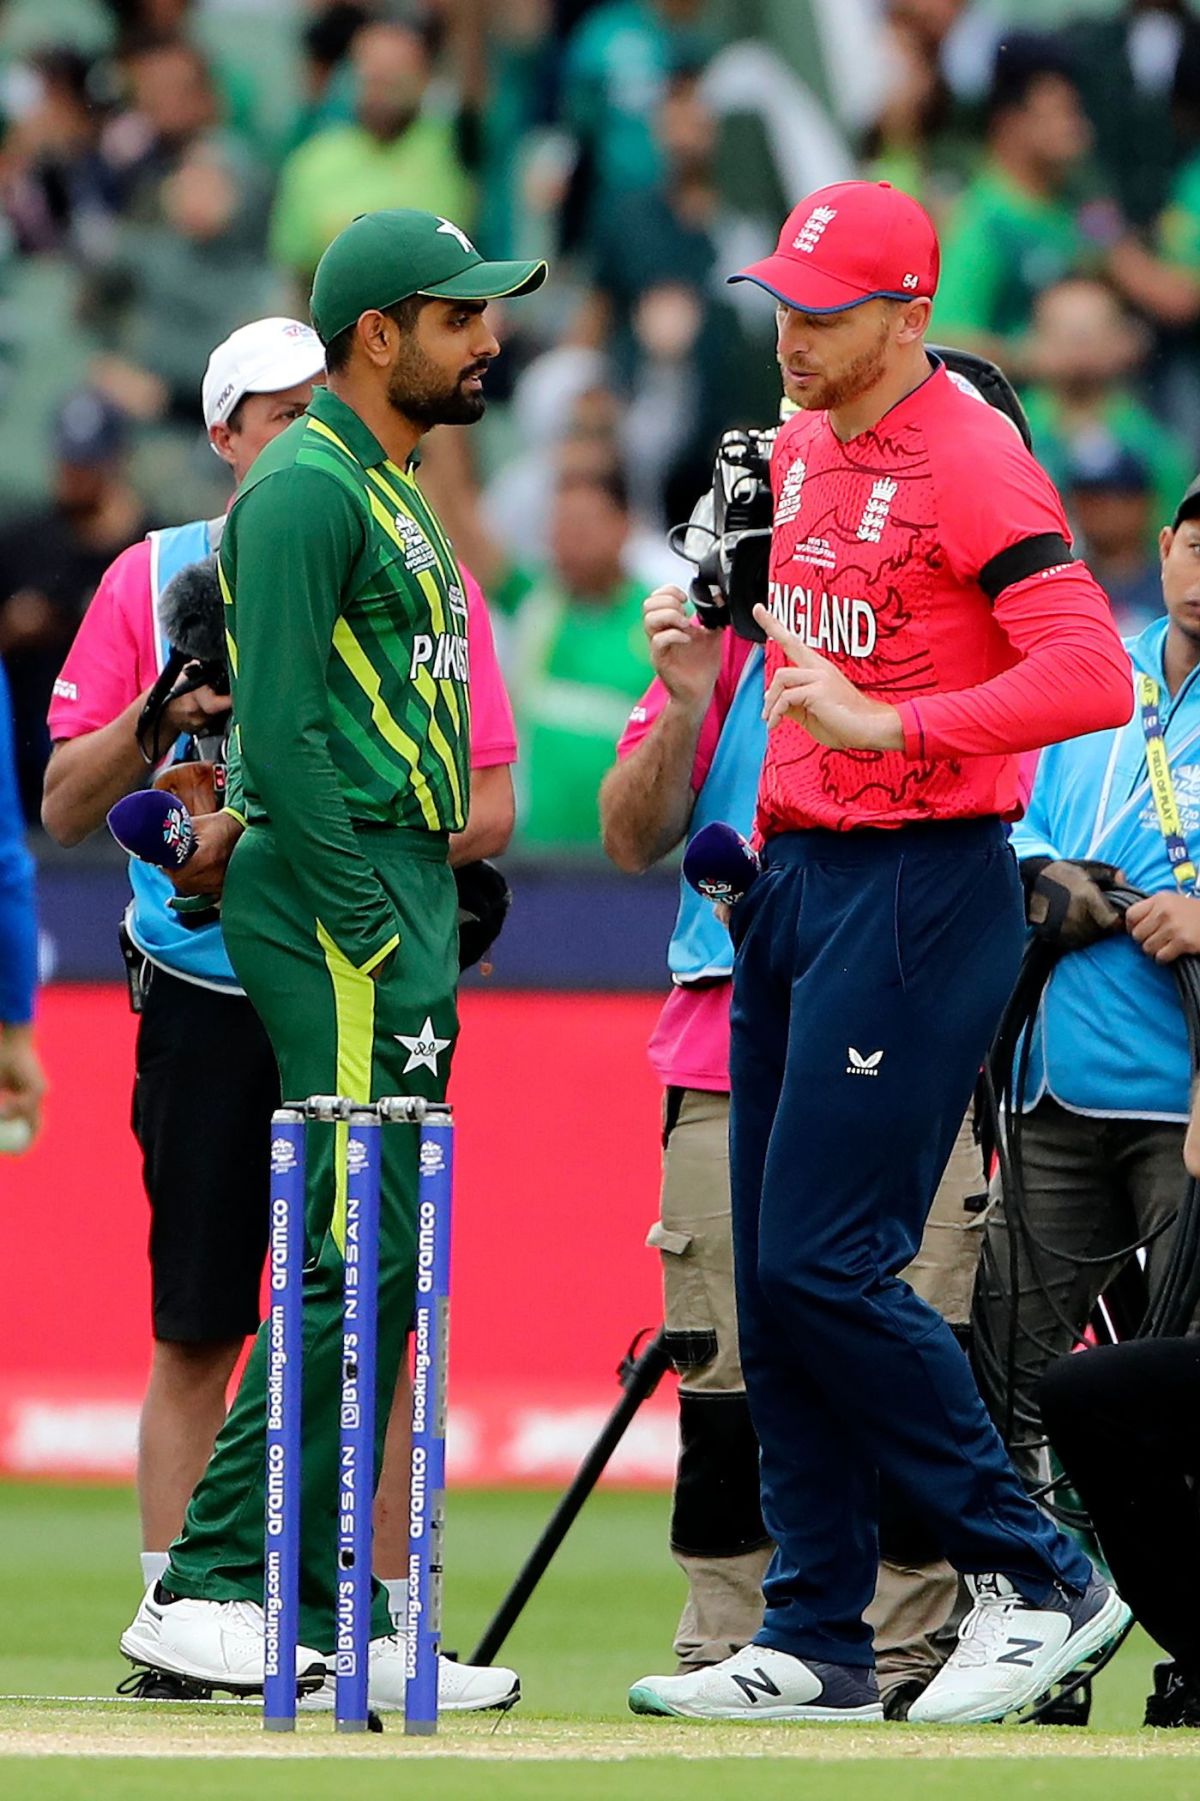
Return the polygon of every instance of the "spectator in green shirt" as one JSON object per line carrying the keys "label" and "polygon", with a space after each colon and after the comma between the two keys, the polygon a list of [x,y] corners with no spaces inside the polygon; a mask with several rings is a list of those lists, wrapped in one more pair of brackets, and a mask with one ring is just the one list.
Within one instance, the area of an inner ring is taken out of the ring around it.
{"label": "spectator in green shirt", "polygon": [[1090,447],[1104,441],[1128,453],[1146,472],[1147,484],[1157,503],[1149,509],[1144,550],[1154,552],[1158,523],[1172,514],[1173,502],[1194,474],[1194,460],[1187,445],[1147,409],[1131,386],[1149,350],[1149,333],[1132,318],[1108,284],[1088,277],[1071,277],[1038,295],[1027,353],[1035,384],[1023,393],[1037,454],[1061,491],[1070,465],[1088,461]]}
{"label": "spectator in green shirt", "polygon": [[724,202],[714,169],[718,122],[704,95],[699,72],[687,69],[670,76],[654,120],[654,134],[664,162],[664,176],[655,186],[615,198],[594,233],[593,281],[612,327],[610,351],[616,384],[632,405],[628,474],[636,506],[666,524],[689,513],[694,495],[709,483],[712,447],[732,419],[768,414],[777,406],[778,382],[773,333],[765,342],[735,309],[724,277],[746,246],[763,255],[771,242],[771,225],[736,212]]}
{"label": "spectator in green shirt", "polygon": [[575,133],[590,173],[589,224],[603,220],[608,204],[623,195],[653,186],[663,173],[661,153],[653,132],[653,117],[668,75],[676,68],[701,64],[712,46],[701,28],[702,0],[606,0],[583,16],[567,43],[563,75],[563,111],[567,125]]}
{"label": "spectator in green shirt", "polygon": [[914,16],[903,7],[893,5],[881,26],[880,49],[882,88],[861,148],[865,176],[890,182],[917,197],[940,225],[973,170],[977,157],[975,122],[959,108],[939,62],[940,43],[933,23]]}
{"label": "spectator in green shirt", "polygon": [[243,322],[248,312],[267,316],[282,300],[280,276],[266,264],[262,253],[267,194],[261,171],[231,140],[202,139],[184,151],[173,171],[160,182],[153,221],[124,223],[115,240],[115,252],[96,291],[102,290],[112,312],[105,346],[156,384],[141,408],[142,419],[165,418],[200,427],[197,398],[211,347]]}
{"label": "spectator in green shirt", "polygon": [[1087,269],[1097,259],[1078,206],[1083,165],[1091,146],[1091,130],[1067,64],[1046,40],[1013,39],[1000,49],[989,107],[986,163],[962,195],[943,240],[941,280],[934,314],[935,335],[997,359],[1011,376],[1019,375],[1023,340],[1029,329],[1038,291],[1069,274]]}
{"label": "spectator in green shirt", "polygon": [[1127,216],[1138,225],[1151,224],[1164,206],[1175,171],[1187,152],[1186,133],[1194,128],[1200,53],[1200,25],[1187,0],[1125,0],[1123,7],[1102,17],[1093,16],[1099,9],[1090,6],[1068,22],[1061,39],[1070,54],[1095,134],[1097,155]]}
{"label": "spectator in green shirt", "polygon": [[521,745],[517,826],[524,845],[599,847],[597,794],[630,708],[644,689],[649,672],[640,617],[645,586],[628,575],[624,562],[631,524],[623,478],[614,473],[560,477],[551,520],[549,567],[524,576],[525,591],[511,622],[506,660]]}
{"label": "spectator in green shirt", "polygon": [[1167,206],[1157,221],[1152,249],[1130,232],[1113,250],[1110,273],[1128,299],[1165,331],[1186,331],[1200,319],[1200,151],[1178,169]]}
{"label": "spectator in green shirt", "polygon": [[283,167],[271,225],[270,246],[275,261],[306,283],[329,242],[360,213],[412,205],[455,220],[470,230],[474,213],[472,184],[460,157],[454,120],[425,110],[432,69],[427,39],[416,24],[382,21],[362,28],[355,36],[351,53],[357,89],[355,122],[322,130],[294,151]]}

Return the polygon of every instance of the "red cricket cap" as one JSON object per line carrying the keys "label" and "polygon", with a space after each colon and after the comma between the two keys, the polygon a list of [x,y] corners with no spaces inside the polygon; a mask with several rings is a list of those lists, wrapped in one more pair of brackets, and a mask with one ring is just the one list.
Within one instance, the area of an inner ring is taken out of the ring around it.
{"label": "red cricket cap", "polygon": [[928,214],[911,196],[885,182],[848,181],[817,190],[796,206],[785,221],[774,253],[728,278],[729,282],[752,281],[797,311],[816,313],[839,311],[877,297],[899,298],[932,297],[937,288],[940,260],[936,230]]}

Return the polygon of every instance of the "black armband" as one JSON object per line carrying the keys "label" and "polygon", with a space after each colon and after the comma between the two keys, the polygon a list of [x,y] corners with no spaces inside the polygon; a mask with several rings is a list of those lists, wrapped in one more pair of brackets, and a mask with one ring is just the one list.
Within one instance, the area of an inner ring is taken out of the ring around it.
{"label": "black armband", "polygon": [[990,600],[995,601],[1004,590],[1036,574],[1070,564],[1077,560],[1071,545],[1059,533],[1047,532],[1023,539],[990,559],[979,572],[978,583]]}

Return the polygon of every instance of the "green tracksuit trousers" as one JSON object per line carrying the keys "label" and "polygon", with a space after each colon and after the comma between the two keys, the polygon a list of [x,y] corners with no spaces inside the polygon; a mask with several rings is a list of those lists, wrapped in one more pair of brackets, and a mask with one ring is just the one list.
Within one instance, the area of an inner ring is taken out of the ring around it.
{"label": "green tracksuit trousers", "polygon": [[[457,900],[444,837],[396,830],[361,829],[358,840],[397,912],[399,948],[374,979],[357,971],[338,951],[305,904],[268,826],[253,826],[240,839],[228,871],[221,918],[231,960],[272,1041],[286,1101],[335,1092],[360,1101],[397,1093],[444,1099],[456,1032]],[[347,1126],[309,1124],[307,1163],[300,1643],[323,1654],[334,1649],[337,1466]],[[239,1390],[173,1549],[165,1586],[181,1596],[261,1602],[263,1583],[266,1324],[258,1332]],[[376,1474],[414,1298],[418,1130],[399,1123],[384,1129],[381,1213]],[[377,1583],[371,1634],[390,1631],[385,1595]]]}

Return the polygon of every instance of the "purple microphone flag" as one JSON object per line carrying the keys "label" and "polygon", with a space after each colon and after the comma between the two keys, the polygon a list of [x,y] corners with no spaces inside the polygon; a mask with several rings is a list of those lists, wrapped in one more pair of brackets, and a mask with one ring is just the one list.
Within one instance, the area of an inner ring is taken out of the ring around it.
{"label": "purple microphone flag", "polygon": [[711,901],[732,904],[743,896],[761,871],[761,860],[747,841],[731,826],[723,822],[713,822],[701,828],[690,841],[685,852],[682,865],[684,878],[700,894]]}
{"label": "purple microphone flag", "polygon": [[163,790],[151,788],[127,796],[116,803],[106,817],[112,835],[123,848],[143,861],[163,869],[181,869],[195,850],[196,840],[191,816],[176,795]]}

